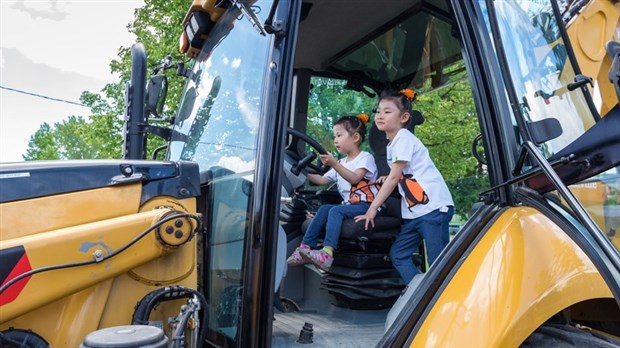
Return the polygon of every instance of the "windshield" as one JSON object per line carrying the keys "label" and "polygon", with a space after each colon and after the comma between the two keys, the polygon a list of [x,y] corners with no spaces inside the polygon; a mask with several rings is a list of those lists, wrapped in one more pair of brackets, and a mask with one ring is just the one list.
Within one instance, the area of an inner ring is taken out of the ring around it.
{"label": "windshield", "polygon": [[506,58],[506,67],[509,71],[515,92],[519,110],[526,124],[541,120],[555,118],[559,124],[553,139],[541,143],[539,147],[541,151],[547,158],[558,152],[574,141],[595,123],[595,119],[588,106],[586,97],[580,88],[569,88],[571,83],[575,82],[576,73],[568,58],[567,48],[560,34],[558,23],[553,14],[551,3],[547,1],[522,0],[513,2],[499,1],[493,2],[495,12]]}
{"label": "windshield", "polygon": [[[260,108],[260,96],[264,79],[264,68],[267,58],[269,38],[257,35],[256,31],[245,17],[233,23],[237,17],[231,16],[227,18],[222,18],[210,34],[201,53],[198,57],[186,86],[180,108],[175,120],[174,133],[169,150],[169,159],[174,160],[191,160],[198,163],[202,173],[214,166],[222,167],[237,172],[253,170]],[[252,8],[262,17],[266,16],[269,1],[258,1]],[[236,39],[222,40],[231,30]]]}
{"label": "windshield", "polygon": [[[253,176],[255,171],[257,140],[262,105],[261,100],[271,36],[260,36],[251,22],[234,6],[230,6],[218,20],[208,37],[196,61],[185,89],[180,109],[175,120],[173,137],[169,149],[169,160],[192,160],[199,164],[203,182],[207,184],[206,204],[209,208],[205,226],[208,231],[204,254],[203,287],[208,302],[207,339],[219,346],[235,346],[243,316],[241,302],[244,289],[244,253],[248,231],[248,221],[252,213],[251,203],[254,195]],[[244,1],[253,4],[251,8],[263,23],[273,1]]]}
{"label": "windshield", "polygon": [[[571,177],[571,168],[579,168],[579,160],[555,170],[562,175],[565,182],[575,182],[569,188],[597,225],[616,247],[620,249],[620,236],[616,233],[620,228],[620,167],[617,163],[617,136],[614,132],[615,123],[609,121],[608,116],[595,126],[595,117],[588,104],[588,96],[578,87],[571,86],[576,80],[575,71],[568,58],[567,47],[560,34],[560,29],[549,1],[523,0],[514,2],[492,1],[506,58],[506,67],[512,81],[519,110],[525,123],[554,118],[558,120],[557,127],[561,127],[561,134],[553,139],[539,144],[539,149],[548,158],[556,154],[564,156],[568,153],[575,154],[586,163],[581,172]],[[563,197],[555,190],[546,194],[550,201],[562,204],[568,211],[572,210]],[[590,160],[597,157],[606,159],[600,163]]]}

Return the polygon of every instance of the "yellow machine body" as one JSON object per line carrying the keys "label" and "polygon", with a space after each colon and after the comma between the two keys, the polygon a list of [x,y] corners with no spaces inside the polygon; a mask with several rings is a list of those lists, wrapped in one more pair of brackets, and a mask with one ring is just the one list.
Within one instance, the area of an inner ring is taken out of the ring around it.
{"label": "yellow machine body", "polygon": [[[188,241],[195,222],[182,218],[185,224],[179,246],[175,247],[161,241],[154,230],[119,254],[91,265],[50,270],[25,278],[23,288],[14,299],[5,301],[0,307],[0,331],[13,327],[26,327],[43,336],[54,347],[77,347],[87,334],[100,328],[130,323],[134,306],[147,293],[157,288],[171,284],[197,288],[195,239]],[[121,248],[162,219],[169,212],[196,213],[195,198],[181,200],[170,197],[157,197],[140,206],[141,184],[130,184],[37,198],[1,204],[0,249],[23,246],[30,269],[88,261],[93,259],[95,253],[105,256]],[[179,304],[164,303],[151,318],[165,328],[167,318],[178,314]]]}
{"label": "yellow machine body", "polygon": [[595,86],[591,90],[596,105],[600,114],[604,117],[618,102],[613,86],[609,82],[609,70],[611,66],[611,59],[604,48],[608,41],[620,41],[620,3],[604,0],[599,1],[590,1],[586,7],[567,25],[567,32],[582,74],[594,78]]}
{"label": "yellow machine body", "polygon": [[569,236],[547,217],[533,208],[509,208],[503,212],[469,253],[450,279],[445,284],[445,289],[439,294],[412,343],[411,347],[517,347],[537,328],[554,315],[582,301],[605,298],[613,299],[611,292],[592,262]]}

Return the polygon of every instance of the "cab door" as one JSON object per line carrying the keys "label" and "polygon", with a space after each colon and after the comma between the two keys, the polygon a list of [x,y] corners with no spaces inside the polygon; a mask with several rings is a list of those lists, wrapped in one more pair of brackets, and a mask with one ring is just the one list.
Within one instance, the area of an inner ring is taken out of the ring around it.
{"label": "cab door", "polygon": [[290,58],[297,22],[288,20],[296,17],[298,2],[280,1],[274,16],[272,30],[268,32],[262,27],[277,0],[239,1],[228,6],[217,19],[196,59],[182,99],[169,149],[169,159],[196,161],[200,167],[207,232],[203,247],[201,278],[201,288],[208,302],[207,343],[217,346],[268,346],[270,341],[274,284],[275,261],[274,250],[277,236],[280,183],[279,174],[282,170],[282,144],[284,140],[284,111],[287,107],[292,67]]}

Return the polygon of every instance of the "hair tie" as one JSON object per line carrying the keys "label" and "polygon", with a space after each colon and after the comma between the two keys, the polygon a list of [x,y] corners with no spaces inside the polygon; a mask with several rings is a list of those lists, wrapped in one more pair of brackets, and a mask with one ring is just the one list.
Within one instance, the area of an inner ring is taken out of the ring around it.
{"label": "hair tie", "polygon": [[402,95],[403,95],[411,102],[413,102],[415,99],[417,94],[414,90],[410,89],[406,88],[408,89],[403,89],[399,91]]}
{"label": "hair tie", "polygon": [[356,116],[364,126],[365,125],[369,122],[369,116],[366,114],[357,114]]}

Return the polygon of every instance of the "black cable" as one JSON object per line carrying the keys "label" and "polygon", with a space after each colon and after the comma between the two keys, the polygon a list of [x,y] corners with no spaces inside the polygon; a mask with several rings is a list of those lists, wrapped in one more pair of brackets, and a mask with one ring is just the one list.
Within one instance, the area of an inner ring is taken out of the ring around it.
{"label": "black cable", "polygon": [[85,107],[89,107],[89,106],[79,103],[65,100],[51,97],[38,94],[21,90],[0,85],[0,89],[5,89],[11,91],[28,95],[54,101],[62,102],[79,106]]}
{"label": "black cable", "polygon": [[15,283],[26,277],[40,273],[54,270],[70,268],[100,263],[119,254],[127,249],[151,232],[165,223],[174,219],[186,217],[194,219],[197,223],[194,233],[200,230],[202,223],[199,217],[192,214],[175,214],[159,221],[147,229],[137,236],[131,241],[115,251],[105,256],[100,260],[93,260],[78,262],[42,267],[28,271],[17,276],[0,287],[0,295],[7,289]]}

